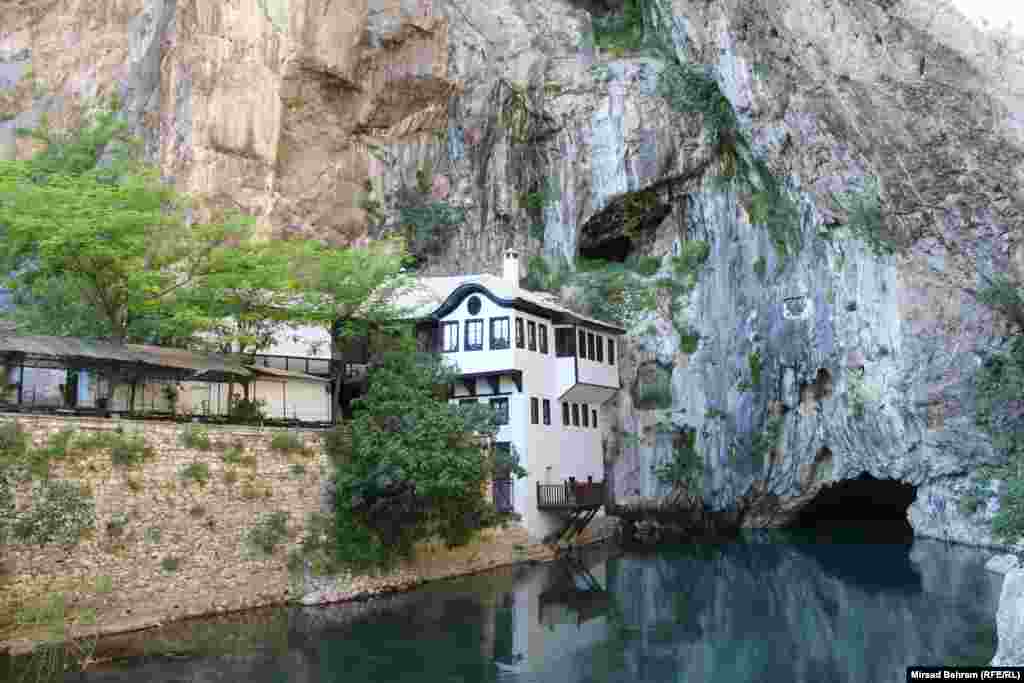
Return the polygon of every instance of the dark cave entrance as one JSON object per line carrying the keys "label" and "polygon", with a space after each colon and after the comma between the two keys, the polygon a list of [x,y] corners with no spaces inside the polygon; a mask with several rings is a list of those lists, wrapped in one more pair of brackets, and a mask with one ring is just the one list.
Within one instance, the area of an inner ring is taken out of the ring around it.
{"label": "dark cave entrance", "polygon": [[586,247],[581,246],[579,252],[581,258],[588,259],[594,259],[624,263],[632,252],[632,242],[627,236],[621,236],[608,240]]}
{"label": "dark cave entrance", "polygon": [[825,573],[873,593],[880,591],[896,591],[904,594],[921,592],[921,576],[909,553],[914,538],[913,531],[907,519],[907,508],[916,498],[916,487],[893,479],[878,479],[863,472],[858,478],[838,482],[821,490],[817,496],[799,512],[791,525],[799,551],[816,560]]}
{"label": "dark cave entrance", "polygon": [[789,526],[829,534],[854,533],[858,530],[862,531],[866,542],[908,541],[913,538],[913,531],[907,519],[907,509],[916,497],[916,487],[896,480],[888,479],[878,479],[865,472],[855,479],[847,479],[823,488],[813,500],[802,508]]}
{"label": "dark cave entrance", "polygon": [[609,203],[606,207],[594,215],[580,228],[578,245],[580,258],[625,263],[628,257],[652,242],[658,227],[671,214],[671,205],[662,200],[656,190],[649,189],[626,194]]}

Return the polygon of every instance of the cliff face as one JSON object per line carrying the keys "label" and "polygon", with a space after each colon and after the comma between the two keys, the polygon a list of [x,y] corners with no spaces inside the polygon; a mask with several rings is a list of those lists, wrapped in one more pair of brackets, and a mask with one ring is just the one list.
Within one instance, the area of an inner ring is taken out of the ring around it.
{"label": "cliff face", "polygon": [[[623,356],[623,383],[632,387],[653,369],[671,376],[671,401],[660,410],[641,410],[627,391],[613,408],[619,428],[640,440],[610,439],[616,495],[663,496],[650,471],[672,448],[674,435],[654,429],[657,422],[694,430],[709,469],[705,488],[716,505],[728,504],[772,463],[773,519],[783,521],[829,482],[866,473],[919,486],[910,521],[919,533],[985,543],[988,509],[966,516],[956,505],[972,467],[995,459],[988,438],[973,424],[973,375],[985,355],[1005,343],[1005,327],[970,294],[993,272],[1024,276],[1024,37],[968,25],[954,10],[932,0],[665,0],[663,29],[680,61],[704,65],[735,112],[740,130],[796,203],[799,223],[789,259],[783,263],[764,228],[753,224],[750,197],[712,182],[723,166],[699,116],[674,111],[656,90],[664,64],[639,53],[595,49],[591,14],[608,8],[585,0],[343,0],[22,0],[0,10],[0,155],[27,155],[30,143],[12,134],[47,111],[60,123],[78,115],[87,98],[118,93],[125,116],[145,139],[148,154],[181,189],[196,194],[206,212],[238,207],[258,217],[268,235],[312,234],[347,244],[373,238],[397,223],[403,205],[450,212],[420,239],[430,274],[495,271],[507,246],[572,262],[578,253],[668,257],[689,240],[705,240],[711,248],[681,315],[700,337],[696,350],[682,341],[668,314],[652,312],[634,330]],[[885,233],[899,240],[899,254],[879,256],[842,227],[851,220],[841,196],[875,187]],[[766,463],[743,456],[772,413],[782,417],[776,452]]]}

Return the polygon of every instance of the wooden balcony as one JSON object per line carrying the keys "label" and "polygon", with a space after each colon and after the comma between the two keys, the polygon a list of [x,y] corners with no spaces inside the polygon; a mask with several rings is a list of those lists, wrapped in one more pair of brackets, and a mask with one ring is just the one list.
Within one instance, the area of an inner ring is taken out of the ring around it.
{"label": "wooden balcony", "polygon": [[605,482],[572,482],[566,481],[561,484],[537,484],[537,508],[543,510],[565,510],[569,511],[588,510],[596,510],[604,504],[605,496]]}

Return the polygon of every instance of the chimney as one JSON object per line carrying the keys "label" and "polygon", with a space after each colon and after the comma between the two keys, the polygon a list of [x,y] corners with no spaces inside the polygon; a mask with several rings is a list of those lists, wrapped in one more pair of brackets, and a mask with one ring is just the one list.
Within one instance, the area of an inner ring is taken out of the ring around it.
{"label": "chimney", "polygon": [[504,259],[503,279],[518,286],[520,277],[519,258],[518,250],[512,249],[505,250]]}

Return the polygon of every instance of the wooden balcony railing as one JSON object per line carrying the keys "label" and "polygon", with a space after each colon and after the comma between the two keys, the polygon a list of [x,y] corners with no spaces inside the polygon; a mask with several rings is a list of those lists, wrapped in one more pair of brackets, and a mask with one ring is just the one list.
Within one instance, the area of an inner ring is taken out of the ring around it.
{"label": "wooden balcony railing", "polygon": [[561,484],[537,484],[537,509],[557,509],[574,510],[582,508],[596,508],[604,505],[605,493],[605,482],[572,482],[566,481]]}

